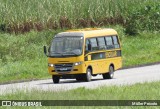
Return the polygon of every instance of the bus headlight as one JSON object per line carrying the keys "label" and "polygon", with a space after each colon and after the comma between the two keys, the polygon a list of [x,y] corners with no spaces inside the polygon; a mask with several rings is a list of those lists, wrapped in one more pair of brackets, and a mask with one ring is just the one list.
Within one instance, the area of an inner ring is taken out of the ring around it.
{"label": "bus headlight", "polygon": [[55,64],[48,63],[49,68],[50,67],[53,67],[54,65]]}
{"label": "bus headlight", "polygon": [[80,65],[84,62],[77,62],[73,64],[75,65],[74,66]]}

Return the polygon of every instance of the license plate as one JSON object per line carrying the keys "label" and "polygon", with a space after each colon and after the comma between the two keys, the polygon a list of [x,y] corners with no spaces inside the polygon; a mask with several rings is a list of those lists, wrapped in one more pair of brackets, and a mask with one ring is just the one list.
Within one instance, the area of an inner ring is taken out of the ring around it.
{"label": "license plate", "polygon": [[66,68],[60,68],[61,71],[65,71],[69,69]]}

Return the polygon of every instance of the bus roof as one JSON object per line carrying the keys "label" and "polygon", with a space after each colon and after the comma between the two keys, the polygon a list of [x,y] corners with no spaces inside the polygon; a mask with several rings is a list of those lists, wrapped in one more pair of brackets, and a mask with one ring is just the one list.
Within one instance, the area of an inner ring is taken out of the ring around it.
{"label": "bus roof", "polygon": [[99,28],[95,29],[95,28],[88,29],[87,27],[87,29],[83,29],[73,30],[69,30],[65,32],[62,32],[56,35],[56,37],[60,37],[71,36],[76,36],[74,37],[79,36],[81,36],[86,38],[90,37],[101,36],[113,35],[117,35],[117,33],[114,29],[106,28],[103,29]]}

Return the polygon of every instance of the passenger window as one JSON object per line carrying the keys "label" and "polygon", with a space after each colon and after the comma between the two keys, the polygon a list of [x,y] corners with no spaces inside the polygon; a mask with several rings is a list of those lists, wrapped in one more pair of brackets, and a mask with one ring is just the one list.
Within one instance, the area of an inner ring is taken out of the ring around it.
{"label": "passenger window", "polygon": [[104,38],[106,38],[106,41],[107,45],[113,45],[112,38],[113,37],[109,36]]}
{"label": "passenger window", "polygon": [[96,38],[91,38],[90,41],[92,46],[92,50],[98,50],[98,46]]}
{"label": "passenger window", "polygon": [[120,47],[119,44],[117,36],[112,36],[114,44],[115,49],[116,48],[119,48]]}
{"label": "passenger window", "polygon": [[98,39],[99,49],[101,50],[102,49],[106,49],[106,47],[104,37],[99,37],[101,38],[96,38]]}
{"label": "passenger window", "polygon": [[114,47],[113,43],[112,38],[111,36],[107,36],[106,38],[105,36],[107,47],[107,49],[113,49]]}

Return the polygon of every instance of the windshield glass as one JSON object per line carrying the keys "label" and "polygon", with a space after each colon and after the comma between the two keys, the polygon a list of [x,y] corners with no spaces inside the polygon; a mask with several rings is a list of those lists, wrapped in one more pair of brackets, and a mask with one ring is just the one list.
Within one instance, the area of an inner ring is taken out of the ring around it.
{"label": "windshield glass", "polygon": [[57,57],[64,56],[77,56],[82,54],[83,37],[71,37],[66,36],[62,37],[58,37],[54,38],[54,39],[51,45],[50,52],[50,56],[59,56]]}

